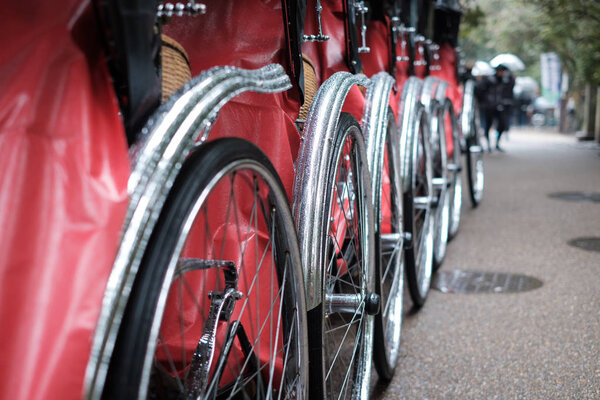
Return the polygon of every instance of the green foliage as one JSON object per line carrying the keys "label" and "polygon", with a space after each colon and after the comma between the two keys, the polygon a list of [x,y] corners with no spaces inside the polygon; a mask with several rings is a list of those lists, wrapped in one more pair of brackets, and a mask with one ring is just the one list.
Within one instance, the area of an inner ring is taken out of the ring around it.
{"label": "green foliage", "polygon": [[539,78],[539,53],[552,51],[558,53],[569,72],[572,84],[579,86],[585,82],[600,83],[600,35],[598,35],[600,24],[600,0],[470,0],[462,3],[466,10],[461,25],[460,39],[464,54],[469,60],[482,59],[488,61],[496,54],[506,52],[514,53],[523,59],[528,69],[521,74]]}
{"label": "green foliage", "polygon": [[600,36],[598,36],[598,28],[600,24],[600,2],[592,0],[526,0],[536,7],[540,14],[540,39],[545,47],[557,52],[574,78],[577,83],[589,82],[600,83]]}

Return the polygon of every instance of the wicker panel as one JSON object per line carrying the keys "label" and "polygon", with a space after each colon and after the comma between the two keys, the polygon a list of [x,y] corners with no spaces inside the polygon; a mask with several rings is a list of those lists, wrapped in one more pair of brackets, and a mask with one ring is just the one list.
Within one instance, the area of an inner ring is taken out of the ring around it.
{"label": "wicker panel", "polygon": [[161,56],[162,78],[162,102],[164,102],[191,78],[191,74],[188,56],[182,46],[172,38],[162,34],[161,37]]}

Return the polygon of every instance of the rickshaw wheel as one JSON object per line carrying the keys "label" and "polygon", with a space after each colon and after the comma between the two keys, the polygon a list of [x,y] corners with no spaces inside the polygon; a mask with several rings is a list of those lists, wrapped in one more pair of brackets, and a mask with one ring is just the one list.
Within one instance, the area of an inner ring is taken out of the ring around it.
{"label": "rickshaw wheel", "polygon": [[462,162],[460,141],[458,133],[459,131],[456,114],[455,115],[452,107],[448,107],[449,116],[452,121],[453,137],[453,152],[450,164],[449,165],[449,170],[451,177],[451,184],[449,188],[450,208],[450,219],[449,224],[448,239],[451,240],[457,235],[460,225],[462,208]]}
{"label": "rickshaw wheel", "polygon": [[471,202],[473,207],[477,207],[480,203],[483,197],[484,185],[484,174],[483,153],[483,149],[481,145],[481,131],[479,127],[479,108],[474,100],[473,109],[473,117],[470,123],[471,134],[466,138],[466,162],[467,176],[469,187],[469,191]]}
{"label": "rickshaw wheel", "polygon": [[433,264],[434,226],[434,217],[431,206],[433,201],[432,174],[432,163],[427,118],[422,106],[416,108],[417,115],[415,124],[413,128],[409,151],[412,165],[409,179],[411,184],[404,196],[404,219],[405,231],[411,233],[411,245],[407,247],[405,254],[405,264],[407,283],[413,304],[417,307],[421,307],[424,303],[428,294],[430,287]]}
{"label": "rickshaw wheel", "polygon": [[109,368],[103,398],[117,399],[246,398],[305,398],[308,381],[306,318],[303,281],[296,235],[287,199],[278,176],[264,154],[253,145],[240,139],[229,138],[217,140],[199,147],[186,160],[172,188],[147,247],[127,305]]}
{"label": "rickshaw wheel", "polygon": [[404,238],[402,222],[402,196],[400,163],[398,147],[397,126],[391,108],[388,113],[388,127],[384,143],[385,147],[377,150],[383,153],[383,161],[382,168],[373,172],[373,180],[378,186],[378,190],[373,199],[375,214],[375,235],[376,287],[380,288],[381,304],[381,311],[375,316],[374,347],[374,363],[380,379],[388,381],[392,379],[399,354],[403,313],[404,269]]}
{"label": "rickshaw wheel", "polygon": [[433,180],[434,194],[437,199],[434,211],[435,228],[434,229],[434,246],[433,271],[439,270],[444,260],[447,248],[450,213],[450,193],[448,189],[447,151],[445,131],[445,109],[442,104],[436,103],[433,113],[437,119],[436,124],[431,129],[432,143]]}
{"label": "rickshaw wheel", "polygon": [[[333,145],[333,156],[325,167],[328,178],[326,183],[325,198],[316,201],[326,201],[326,221],[323,226],[326,239],[320,242],[322,246],[316,250],[323,253],[323,295],[321,304],[308,312],[309,340],[311,364],[310,393],[309,398],[313,399],[360,399],[368,397],[371,370],[373,338],[373,317],[379,304],[374,295],[374,269],[371,264],[372,250],[372,221],[368,193],[370,189],[367,163],[358,148],[358,141],[362,139],[360,127],[354,117],[349,114],[342,113],[339,119]],[[322,368],[318,367],[316,360],[322,360]]]}

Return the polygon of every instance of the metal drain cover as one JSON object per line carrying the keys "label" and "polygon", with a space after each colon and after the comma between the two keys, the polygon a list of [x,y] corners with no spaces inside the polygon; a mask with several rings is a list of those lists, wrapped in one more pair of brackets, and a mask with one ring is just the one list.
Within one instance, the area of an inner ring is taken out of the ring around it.
{"label": "metal drain cover", "polygon": [[584,191],[580,192],[575,191],[571,192],[557,192],[549,194],[548,197],[561,200],[579,202],[600,202],[600,193],[594,192],[588,192]]}
{"label": "metal drain cover", "polygon": [[510,293],[521,292],[536,289],[543,285],[542,281],[526,275],[489,272],[473,271],[451,270],[453,271],[441,271],[437,273],[432,282],[432,287],[444,293]]}
{"label": "metal drain cover", "polygon": [[570,245],[584,250],[600,252],[600,238],[596,237],[580,237],[582,238],[577,238],[569,240],[568,243]]}

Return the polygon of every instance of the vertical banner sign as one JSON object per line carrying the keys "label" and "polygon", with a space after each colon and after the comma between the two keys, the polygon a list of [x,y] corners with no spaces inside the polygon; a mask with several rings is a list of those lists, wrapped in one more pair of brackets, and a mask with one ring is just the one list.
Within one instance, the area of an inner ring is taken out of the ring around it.
{"label": "vertical banner sign", "polygon": [[542,53],[540,57],[541,61],[542,91],[542,96],[551,103],[558,107],[561,93],[561,63],[560,59],[556,53],[553,52],[549,53]]}

